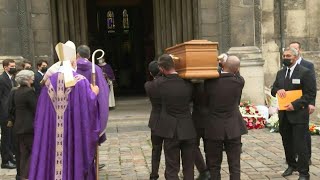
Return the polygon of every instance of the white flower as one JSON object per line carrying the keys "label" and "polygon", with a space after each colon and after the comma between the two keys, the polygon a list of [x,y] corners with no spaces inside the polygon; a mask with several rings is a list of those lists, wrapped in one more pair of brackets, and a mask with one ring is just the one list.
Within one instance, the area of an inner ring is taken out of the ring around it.
{"label": "white flower", "polygon": [[275,126],[278,122],[279,120],[277,112],[276,114],[274,114],[269,118],[268,122],[271,126]]}

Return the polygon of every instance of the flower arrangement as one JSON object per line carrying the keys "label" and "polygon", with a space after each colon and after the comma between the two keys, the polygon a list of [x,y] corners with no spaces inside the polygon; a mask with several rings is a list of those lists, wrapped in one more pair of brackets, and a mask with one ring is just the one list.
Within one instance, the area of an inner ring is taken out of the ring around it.
{"label": "flower arrangement", "polygon": [[312,136],[313,135],[320,135],[320,126],[314,125],[315,124],[310,124],[309,126],[309,130]]}
{"label": "flower arrangement", "polygon": [[[279,132],[279,123],[278,114],[276,114],[278,113],[274,114],[270,117],[266,126],[269,128],[270,128],[270,132]],[[309,124],[309,131],[311,134],[312,135],[320,135],[320,126],[313,124]]]}
{"label": "flower arrangement", "polygon": [[279,132],[279,122],[278,113],[273,114],[270,118],[269,118],[266,126],[270,128],[270,132]]}
{"label": "flower arrangement", "polygon": [[246,125],[248,129],[261,129],[265,127],[266,121],[264,117],[262,116],[261,115],[255,105],[250,103],[250,101],[243,101],[245,102],[241,102],[239,108],[241,114],[242,114],[244,121],[246,121]]}

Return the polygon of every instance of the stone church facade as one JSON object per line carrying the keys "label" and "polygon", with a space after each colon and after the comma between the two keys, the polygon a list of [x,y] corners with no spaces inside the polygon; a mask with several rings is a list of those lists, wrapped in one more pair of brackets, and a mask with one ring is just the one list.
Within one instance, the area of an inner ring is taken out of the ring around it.
{"label": "stone church facade", "polygon": [[[90,38],[93,33],[91,26],[92,20],[88,9],[95,9],[94,4],[105,4],[114,5],[122,2],[124,7],[134,3],[151,4],[153,19],[152,43],[154,48],[154,54],[158,55],[164,52],[165,48],[193,39],[204,39],[219,42],[219,53],[226,52],[240,56],[242,60],[242,71],[247,80],[247,92],[250,92],[253,87],[258,88],[261,93],[265,86],[270,87],[280,66],[280,51],[292,41],[301,41],[304,52],[304,56],[315,64],[316,69],[320,68],[320,1],[316,0],[130,0],[58,0],[37,0],[0,0],[0,60],[10,57],[17,59],[27,58],[34,63],[40,59],[46,59],[51,63],[55,62],[54,45],[60,41],[73,40],[77,45],[84,44],[90,44]],[[260,97],[259,104],[264,101]],[[258,99],[261,94],[256,94]],[[257,81],[262,83],[257,85]]]}

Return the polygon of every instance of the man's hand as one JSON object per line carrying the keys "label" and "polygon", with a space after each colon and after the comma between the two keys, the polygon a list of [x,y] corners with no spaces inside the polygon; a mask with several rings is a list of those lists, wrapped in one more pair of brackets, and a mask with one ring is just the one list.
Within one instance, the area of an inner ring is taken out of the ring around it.
{"label": "man's hand", "polygon": [[315,110],[315,106],[313,105],[309,105],[308,107],[309,111],[309,114],[312,114]]}
{"label": "man's hand", "polygon": [[294,108],[292,104],[291,103],[287,105],[285,105],[286,111],[294,111]]}
{"label": "man's hand", "polygon": [[13,125],[12,121],[8,121],[7,126],[8,127],[10,128],[14,126]]}
{"label": "man's hand", "polygon": [[91,89],[97,96],[99,93],[99,87],[97,86],[93,86],[91,83]]}
{"label": "man's hand", "polygon": [[277,95],[281,98],[285,98],[286,97],[286,93],[284,89],[281,89],[277,91]]}

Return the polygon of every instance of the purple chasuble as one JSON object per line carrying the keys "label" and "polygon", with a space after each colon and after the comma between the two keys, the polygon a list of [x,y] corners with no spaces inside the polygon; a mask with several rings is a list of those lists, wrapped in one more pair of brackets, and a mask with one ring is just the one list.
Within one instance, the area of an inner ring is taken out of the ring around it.
{"label": "purple chasuble", "polygon": [[100,66],[99,64],[99,66],[102,70],[102,72],[106,74],[109,79],[113,81],[114,79],[115,81],[115,76],[113,71],[110,65],[105,63],[105,65]]}
{"label": "purple chasuble", "polygon": [[94,159],[96,147],[99,137],[100,127],[100,123],[98,119],[97,104],[97,97],[92,91],[89,83],[87,79],[81,75],[74,73],[77,84],[73,87],[65,88],[62,73],[55,73],[46,81],[46,85],[43,87],[38,101],[34,127],[34,140],[30,165],[29,180],[95,180],[95,166]]}
{"label": "purple chasuble", "polygon": [[[99,119],[101,123],[101,128],[99,144],[106,140],[105,132],[107,125],[109,110],[109,87],[106,80],[103,75],[101,68],[99,66],[95,65],[96,75],[96,84],[99,88],[99,93],[97,97],[98,99],[98,105]],[[80,58],[78,59],[77,60],[77,73],[78,73],[86,77],[90,83],[92,81],[91,76],[92,78],[92,63],[86,59],[84,58]]]}

